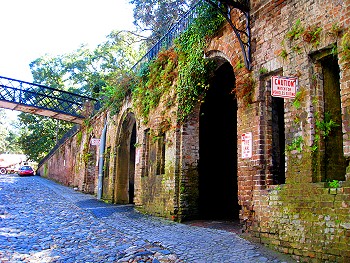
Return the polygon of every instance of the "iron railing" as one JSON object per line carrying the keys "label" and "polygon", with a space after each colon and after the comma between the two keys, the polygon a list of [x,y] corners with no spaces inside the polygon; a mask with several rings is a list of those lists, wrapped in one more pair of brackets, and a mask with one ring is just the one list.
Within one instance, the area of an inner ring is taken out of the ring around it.
{"label": "iron railing", "polygon": [[197,10],[206,3],[202,0],[200,0],[189,9],[170,29],[157,43],[153,45],[153,47],[130,69],[134,72],[137,72],[144,64],[152,60],[158,55],[161,50],[166,50],[170,48],[174,44],[174,40],[183,32],[188,29],[190,25],[197,16]]}
{"label": "iron railing", "polygon": [[75,117],[84,118],[81,113],[86,102],[91,101],[97,101],[89,97],[83,96],[73,93],[48,87],[43,85],[36,84],[0,76],[0,100],[9,102],[21,105],[34,107],[40,109],[48,110],[59,113],[70,115]]}

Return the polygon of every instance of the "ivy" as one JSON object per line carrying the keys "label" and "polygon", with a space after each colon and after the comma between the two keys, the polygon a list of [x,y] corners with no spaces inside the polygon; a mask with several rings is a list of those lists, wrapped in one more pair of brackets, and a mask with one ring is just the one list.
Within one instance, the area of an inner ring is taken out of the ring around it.
{"label": "ivy", "polygon": [[[177,78],[178,72],[177,74],[178,56],[174,49],[169,49],[171,50],[166,50],[159,53],[157,58],[146,65],[141,69],[137,78],[137,84],[133,90],[134,104],[135,108],[137,108],[145,120],[147,120],[149,115],[150,110],[156,107],[159,103],[161,97],[164,93],[168,92]],[[171,105],[168,103],[166,104],[169,106]]]}
{"label": "ivy", "polygon": [[[208,87],[209,73],[214,68],[214,62],[204,58],[204,51],[208,40],[218,29],[222,25],[224,18],[209,5],[204,5],[197,10],[198,12],[196,18],[192,21],[191,26],[176,39],[174,48],[160,52],[156,59],[145,65],[140,71],[136,77],[136,84],[132,92],[134,100],[134,105],[139,111],[147,123],[150,111],[158,106],[161,96],[168,92],[174,87],[176,92],[178,105],[178,117],[179,121],[184,121],[191,112],[196,104],[203,98]],[[166,103],[167,107],[173,105],[174,101],[170,97]]]}
{"label": "ivy", "polygon": [[350,60],[350,29],[348,32],[344,34],[341,40],[342,52],[341,61],[344,61],[348,63]]}
{"label": "ivy", "polygon": [[179,120],[182,121],[190,114],[194,107],[198,102],[201,96],[204,96],[205,92],[208,88],[208,84],[209,72],[214,68],[214,62],[204,58],[204,51],[207,43],[207,39],[214,35],[222,24],[224,19],[219,13],[214,10],[212,6],[207,5],[201,7],[197,17],[192,24],[175,42],[176,49],[179,54],[179,81],[177,87],[177,91],[179,106]]}

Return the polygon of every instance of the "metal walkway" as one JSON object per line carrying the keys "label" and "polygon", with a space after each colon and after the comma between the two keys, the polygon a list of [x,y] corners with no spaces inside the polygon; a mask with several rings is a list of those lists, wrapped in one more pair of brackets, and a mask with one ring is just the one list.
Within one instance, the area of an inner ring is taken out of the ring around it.
{"label": "metal walkway", "polygon": [[23,81],[0,76],[0,108],[15,110],[40,115],[71,122],[81,124],[83,120],[90,114],[83,113],[89,111],[88,108],[92,107],[96,100],[92,98],[56,89],[41,85]]}

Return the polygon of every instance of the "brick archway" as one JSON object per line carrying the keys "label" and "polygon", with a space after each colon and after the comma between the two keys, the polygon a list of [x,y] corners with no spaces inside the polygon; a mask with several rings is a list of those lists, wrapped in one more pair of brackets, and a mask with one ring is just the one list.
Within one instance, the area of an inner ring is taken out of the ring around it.
{"label": "brick archway", "polygon": [[135,167],[135,154],[136,132],[136,120],[134,115],[132,112],[128,112],[123,119],[120,129],[119,134],[119,138],[117,139],[116,172],[115,186],[114,197],[114,202],[124,204],[130,203],[134,203],[134,189]]}
{"label": "brick archway", "polygon": [[199,129],[199,214],[201,218],[208,219],[238,219],[239,209],[238,205],[237,166],[237,102],[232,92],[235,85],[235,78],[232,66],[227,60],[221,57],[214,57],[217,63],[217,67],[210,82],[210,87],[206,94],[204,102],[200,106]]}

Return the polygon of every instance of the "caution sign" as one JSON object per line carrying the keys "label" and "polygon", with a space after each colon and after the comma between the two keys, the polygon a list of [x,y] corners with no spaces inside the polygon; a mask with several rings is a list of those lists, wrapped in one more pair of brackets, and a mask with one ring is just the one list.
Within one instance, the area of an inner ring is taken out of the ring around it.
{"label": "caution sign", "polygon": [[253,157],[252,156],[252,143],[253,145],[252,138],[252,133],[250,132],[246,133],[243,133],[241,136],[242,158],[244,159]]}
{"label": "caution sign", "polygon": [[271,81],[271,94],[273,97],[290,98],[295,98],[296,92],[298,88],[298,78],[294,77],[290,77],[272,76]]}

